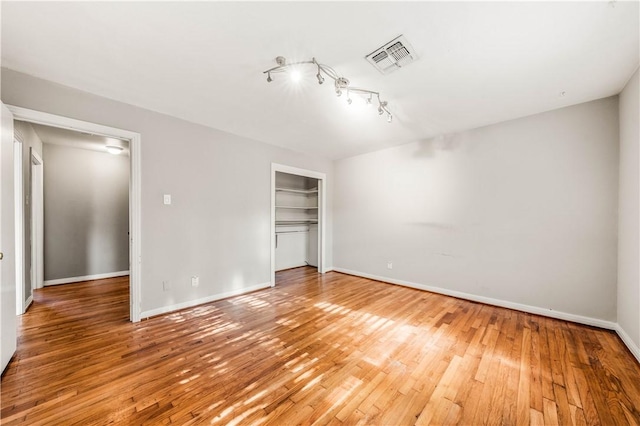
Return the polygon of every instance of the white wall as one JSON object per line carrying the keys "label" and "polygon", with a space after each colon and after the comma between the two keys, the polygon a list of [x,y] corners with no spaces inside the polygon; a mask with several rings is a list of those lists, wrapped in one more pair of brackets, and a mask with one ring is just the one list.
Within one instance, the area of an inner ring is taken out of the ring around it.
{"label": "white wall", "polygon": [[44,171],[44,280],[53,280],[129,271],[129,158],[122,155],[113,155],[103,152],[44,143],[45,164]]}
{"label": "white wall", "polygon": [[[2,73],[2,101],[10,104],[141,133],[142,183],[142,313],[177,304],[197,300],[270,282],[270,179],[272,162],[326,173],[328,182],[328,265],[331,265],[331,216],[332,162],[311,157],[97,96],[5,69]],[[172,194],[173,204],[165,207],[162,202],[163,194]],[[200,287],[191,287],[190,278],[193,274],[200,277]],[[169,280],[171,289],[163,292],[163,280]]]}
{"label": "white wall", "polygon": [[620,326],[635,345],[636,356],[640,358],[640,253],[639,246],[640,228],[639,224],[640,220],[640,175],[639,171],[640,153],[639,118],[640,114],[639,105],[640,92],[639,83],[639,71],[635,72],[619,97],[620,133],[619,213],[618,274],[618,290],[617,294],[618,312],[618,322]]}
{"label": "white wall", "polygon": [[[618,136],[617,96],[443,137],[415,143],[337,161],[334,166],[334,267],[384,278],[429,286],[607,321],[616,320]],[[387,261],[393,261],[393,269],[387,269]]]}

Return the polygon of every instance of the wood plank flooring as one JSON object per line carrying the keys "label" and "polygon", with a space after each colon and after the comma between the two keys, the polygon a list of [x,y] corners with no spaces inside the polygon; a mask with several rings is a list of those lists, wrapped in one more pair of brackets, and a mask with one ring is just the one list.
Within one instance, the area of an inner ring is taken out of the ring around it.
{"label": "wood plank flooring", "polygon": [[277,274],[277,287],[157,317],[135,324],[128,322],[128,281],[120,278],[51,287],[36,291],[34,304],[20,320],[18,351],[1,380],[1,424],[60,424],[69,425],[136,424],[233,424],[368,424],[372,425],[449,424],[473,425],[496,424],[598,424],[607,425],[640,424],[640,366],[613,332],[335,273],[319,275],[311,268],[300,268]]}

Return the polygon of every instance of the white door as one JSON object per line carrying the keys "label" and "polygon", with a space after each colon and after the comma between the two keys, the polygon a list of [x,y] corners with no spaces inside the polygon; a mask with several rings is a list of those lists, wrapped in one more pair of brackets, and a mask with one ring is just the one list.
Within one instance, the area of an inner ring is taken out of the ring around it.
{"label": "white door", "polygon": [[17,345],[16,292],[15,277],[15,255],[14,192],[13,151],[14,147],[13,116],[4,104],[0,104],[0,116],[1,123],[0,148],[0,250],[3,254],[0,263],[0,318],[1,322],[0,329],[0,372],[4,370],[15,352]]}

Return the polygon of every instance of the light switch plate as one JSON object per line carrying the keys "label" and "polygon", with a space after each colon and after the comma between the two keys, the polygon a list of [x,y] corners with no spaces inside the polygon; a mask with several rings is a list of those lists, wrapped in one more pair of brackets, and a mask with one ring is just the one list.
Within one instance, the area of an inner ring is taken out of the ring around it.
{"label": "light switch plate", "polygon": [[171,195],[169,194],[164,194],[163,199],[165,205],[171,205],[172,201],[171,200]]}

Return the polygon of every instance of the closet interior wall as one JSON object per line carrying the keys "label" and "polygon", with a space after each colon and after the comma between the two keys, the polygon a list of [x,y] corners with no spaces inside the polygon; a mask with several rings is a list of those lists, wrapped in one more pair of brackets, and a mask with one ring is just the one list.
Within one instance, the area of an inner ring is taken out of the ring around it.
{"label": "closet interior wall", "polygon": [[318,263],[318,179],[310,178],[276,171],[276,184],[275,195],[276,213],[275,217],[276,247],[275,253],[276,259],[276,271],[307,265],[317,267]]}

